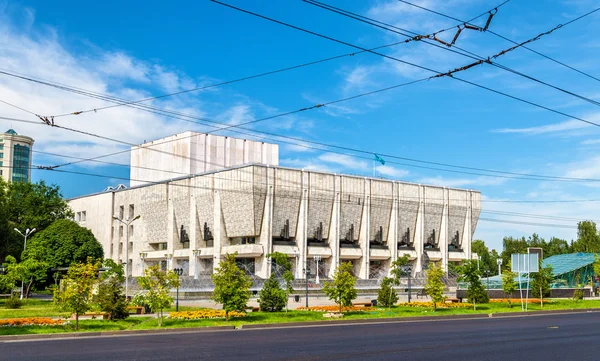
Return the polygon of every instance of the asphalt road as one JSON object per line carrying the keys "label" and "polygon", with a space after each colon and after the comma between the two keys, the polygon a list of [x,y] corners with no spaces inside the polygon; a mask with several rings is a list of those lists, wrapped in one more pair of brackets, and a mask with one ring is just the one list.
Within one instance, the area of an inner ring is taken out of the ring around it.
{"label": "asphalt road", "polygon": [[74,360],[92,361],[101,360],[339,360],[450,360],[505,361],[600,360],[600,313],[466,320],[309,327],[251,330],[240,330],[153,335],[147,335],[9,342],[0,343],[0,360],[59,360],[63,361]]}

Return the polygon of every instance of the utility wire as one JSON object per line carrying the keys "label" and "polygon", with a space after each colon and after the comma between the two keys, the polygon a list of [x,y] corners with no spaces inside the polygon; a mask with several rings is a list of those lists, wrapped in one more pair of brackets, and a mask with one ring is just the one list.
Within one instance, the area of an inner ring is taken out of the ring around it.
{"label": "utility wire", "polygon": [[[422,169],[435,170],[454,173],[473,175],[496,178],[515,179],[521,180],[540,181],[580,182],[600,182],[600,179],[567,178],[563,177],[539,176],[534,175],[520,176],[515,176],[496,174],[491,174],[463,171],[418,165],[393,161],[387,163]],[[138,145],[128,142],[76,129],[57,125],[52,126],[69,131],[78,133],[118,143],[137,147]],[[87,161],[96,160],[101,157],[87,158],[79,162],[75,161],[57,165],[50,166],[49,168],[54,169]],[[46,123],[5,117],[0,116],[0,119],[29,123],[39,125],[46,125]],[[142,148],[170,155],[175,155],[184,159],[196,160],[190,157],[165,151],[155,149],[147,147]],[[366,157],[323,149],[322,151],[333,153],[346,155],[361,159],[372,161],[373,157]],[[132,151],[130,150],[125,150],[101,156],[106,157]],[[188,137],[200,135],[198,133]],[[186,138],[181,136],[180,140]]]}
{"label": "utility wire", "polygon": [[[301,0],[304,2],[321,8],[353,19],[412,39],[418,38],[421,42],[473,59],[477,60],[473,66],[480,65],[486,63],[496,67],[536,82],[600,107],[600,102],[564,89],[520,72],[491,60],[503,55],[527,43],[537,40],[543,36],[548,35],[554,31],[565,25],[560,25],[550,30],[513,47],[502,51],[499,53],[487,58],[456,46],[454,43],[457,37],[453,40],[452,44],[445,42],[434,37],[434,39],[445,45],[440,45],[430,41],[429,35],[423,36],[417,33],[358,14],[333,6],[314,0]],[[590,12],[580,18],[592,14]],[[452,71],[445,74],[449,75],[455,71]],[[459,49],[461,51],[456,51],[451,48]],[[465,70],[466,66],[458,69]],[[471,20],[464,23],[472,22]],[[472,66],[466,65],[470,68]]]}
{"label": "utility wire", "polygon": [[[423,66],[419,65],[388,55],[374,51],[368,51],[368,52],[385,58],[416,67],[420,69],[436,73],[435,77],[444,76],[448,76],[453,79],[512,99],[558,114],[592,125],[600,127],[600,124],[553,109],[500,91],[454,76],[453,74],[459,71],[465,70],[472,66],[478,64],[472,64],[468,66],[450,71],[445,73]],[[225,3],[215,0],[209,0],[211,1],[238,11],[242,12],[291,28],[325,39],[362,50],[368,50],[364,48],[326,35],[318,33],[281,21]]]}
{"label": "utility wire", "polygon": [[[585,76],[600,82],[600,78],[598,78],[592,75],[567,64],[526,46],[522,45],[521,47],[527,50],[547,59],[572,70]],[[397,0],[406,4],[435,14],[455,21],[462,22],[466,24],[470,24],[471,20],[465,22],[461,20],[443,13],[403,0]],[[497,37],[514,44],[520,44],[515,41],[491,30],[487,29],[485,31]],[[564,26],[569,24],[574,21],[579,20],[579,17],[570,22],[562,25]],[[599,11],[597,9],[592,12]],[[590,14],[585,14],[586,16]]]}

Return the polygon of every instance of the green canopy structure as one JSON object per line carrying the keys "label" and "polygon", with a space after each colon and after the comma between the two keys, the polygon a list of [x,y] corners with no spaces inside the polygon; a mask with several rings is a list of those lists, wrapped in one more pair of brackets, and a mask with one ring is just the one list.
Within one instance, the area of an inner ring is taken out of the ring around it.
{"label": "green canopy structure", "polygon": [[[593,265],[595,261],[595,257],[600,255],[592,253],[574,253],[572,254],[565,254],[552,256],[547,258],[542,261],[542,267],[552,266],[554,278],[551,288],[576,288],[580,285],[589,285],[591,280],[595,280]],[[481,280],[484,286],[489,289],[502,289],[502,281],[501,276],[494,276],[487,278],[483,277]],[[520,289],[527,289],[528,274],[522,273],[519,277],[514,278]],[[467,289],[467,284],[462,282],[457,285],[461,289]]]}

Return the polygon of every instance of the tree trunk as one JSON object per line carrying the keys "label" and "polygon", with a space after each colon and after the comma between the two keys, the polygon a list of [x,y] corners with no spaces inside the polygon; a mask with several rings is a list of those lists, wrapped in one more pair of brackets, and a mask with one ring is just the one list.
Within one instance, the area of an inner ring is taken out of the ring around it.
{"label": "tree trunk", "polygon": [[339,312],[342,313],[342,304],[340,301],[339,308]]}
{"label": "tree trunk", "polygon": [[229,311],[227,310],[225,311],[226,321],[230,320],[229,319]]}
{"label": "tree trunk", "polygon": [[158,327],[161,327],[162,325],[162,308],[161,308],[158,313]]}
{"label": "tree trunk", "polygon": [[473,302],[474,312],[476,309],[476,303],[474,299]]}
{"label": "tree trunk", "polygon": [[543,308],[543,298],[542,287],[540,287],[540,304],[542,310]]}
{"label": "tree trunk", "polygon": [[77,313],[75,314],[76,318],[76,331],[78,331],[79,327],[78,328],[79,324],[79,313]]}
{"label": "tree trunk", "polygon": [[25,294],[25,298],[27,301],[28,297],[28,296],[30,292],[31,287],[33,283],[33,278],[31,278],[30,281],[27,286]]}

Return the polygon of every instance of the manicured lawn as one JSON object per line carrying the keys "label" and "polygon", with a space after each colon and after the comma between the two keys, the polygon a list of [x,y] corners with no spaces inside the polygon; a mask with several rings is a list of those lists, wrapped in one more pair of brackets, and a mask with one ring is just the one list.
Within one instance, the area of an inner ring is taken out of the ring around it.
{"label": "manicured lawn", "polygon": [[[167,318],[163,320],[163,328],[181,328],[215,326],[238,326],[248,324],[282,323],[310,321],[320,321],[327,322],[331,319],[325,319],[322,312],[292,310],[287,313],[283,312],[272,313],[266,312],[252,312],[241,318],[233,318],[227,322],[223,319],[185,320],[175,320]],[[344,319],[394,318],[399,317],[432,316],[439,316],[465,314],[484,314],[506,312],[521,312],[520,304],[514,304],[512,308],[508,307],[506,303],[491,303],[479,305],[476,310],[469,308],[438,309],[435,313],[431,308],[409,307],[402,307],[396,306],[389,309],[379,307],[372,311],[352,312],[346,313]],[[156,318],[150,317],[131,317],[126,320],[119,321],[97,320],[80,320],[80,332],[123,330],[154,329],[158,327]],[[0,314],[4,317],[16,317],[49,316],[62,314],[54,308],[51,302],[37,301],[30,301],[25,308],[18,310],[0,309]],[[71,324],[62,326],[24,327],[0,327],[0,335],[70,332],[74,332],[74,325],[72,320]],[[600,301],[592,300],[587,300],[576,302],[569,300],[555,300],[549,303],[544,303],[543,310],[547,310],[591,308],[600,308]],[[540,304],[529,304],[529,311],[540,310]],[[195,310],[191,307],[180,307],[180,311]],[[14,316],[18,311],[20,316]]]}
{"label": "manicured lawn", "polygon": [[38,300],[29,299],[31,300],[24,300],[20,309],[7,309],[4,305],[5,300],[0,300],[0,318],[9,318],[32,317],[68,317],[71,313],[61,311],[56,307],[52,301]]}

